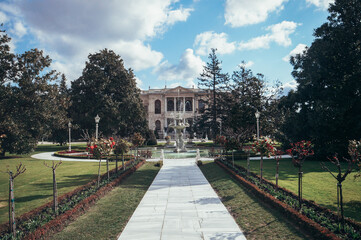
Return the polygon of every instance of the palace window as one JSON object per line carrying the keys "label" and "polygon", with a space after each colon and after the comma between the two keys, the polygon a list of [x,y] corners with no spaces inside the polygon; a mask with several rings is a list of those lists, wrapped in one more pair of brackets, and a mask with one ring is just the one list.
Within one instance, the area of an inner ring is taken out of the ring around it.
{"label": "palace window", "polygon": [[185,111],[193,111],[193,105],[192,98],[186,98],[185,101]]}
{"label": "palace window", "polygon": [[173,99],[168,99],[167,102],[167,111],[174,111],[174,103]]}
{"label": "palace window", "polygon": [[156,100],[155,103],[155,114],[161,114],[161,101],[160,100]]}
{"label": "palace window", "polygon": [[161,124],[160,120],[156,120],[155,123],[155,130],[160,131],[161,129]]}

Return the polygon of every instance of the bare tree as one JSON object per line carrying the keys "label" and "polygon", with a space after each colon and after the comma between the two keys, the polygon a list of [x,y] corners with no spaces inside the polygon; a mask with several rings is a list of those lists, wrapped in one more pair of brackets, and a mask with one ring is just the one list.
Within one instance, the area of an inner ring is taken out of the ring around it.
{"label": "bare tree", "polygon": [[18,166],[17,164],[16,171],[15,173],[14,173],[8,169],[8,170],[5,172],[9,174],[9,231],[12,232],[14,237],[16,237],[16,228],[15,213],[15,209],[14,190],[14,179],[18,176],[26,171],[26,169],[24,165],[20,162]]}
{"label": "bare tree", "polygon": [[57,190],[56,173],[56,168],[63,163],[62,162],[62,161],[57,162],[59,163],[55,163],[55,161],[53,161],[51,166],[47,165],[44,161],[44,165],[47,167],[52,169],[53,177],[53,210],[55,215],[59,214],[58,213],[58,197]]}

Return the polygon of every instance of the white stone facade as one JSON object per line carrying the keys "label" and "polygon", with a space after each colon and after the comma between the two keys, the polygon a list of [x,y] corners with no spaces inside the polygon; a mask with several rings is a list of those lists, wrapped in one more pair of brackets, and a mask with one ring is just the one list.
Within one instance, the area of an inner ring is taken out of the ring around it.
{"label": "white stone facade", "polygon": [[[183,112],[183,118],[191,125],[193,124],[194,118],[200,115],[204,110],[205,105],[204,101],[209,93],[207,90],[194,88],[185,88],[178,86],[180,87],[172,88],[156,89],[142,90],[141,95],[147,114],[149,129],[157,131],[161,139],[166,135],[172,135],[173,131],[168,128],[169,124],[174,121],[174,116],[175,112]],[[186,136],[187,132],[185,132]]]}

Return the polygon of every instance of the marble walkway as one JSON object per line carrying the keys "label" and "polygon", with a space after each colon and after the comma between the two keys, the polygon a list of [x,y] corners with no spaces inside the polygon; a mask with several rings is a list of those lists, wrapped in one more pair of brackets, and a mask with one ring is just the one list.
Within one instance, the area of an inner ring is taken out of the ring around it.
{"label": "marble walkway", "polygon": [[196,239],[217,240],[240,240],[246,239],[233,218],[222,203],[200,170],[195,163],[195,159],[164,159],[163,166],[137,208],[123,231],[117,240],[152,240],[156,239],[169,240],[185,239],[190,240]]}

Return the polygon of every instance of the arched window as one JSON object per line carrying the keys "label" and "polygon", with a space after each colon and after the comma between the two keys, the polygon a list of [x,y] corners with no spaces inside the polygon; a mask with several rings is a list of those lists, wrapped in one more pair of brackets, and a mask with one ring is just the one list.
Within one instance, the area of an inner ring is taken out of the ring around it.
{"label": "arched window", "polygon": [[173,99],[168,99],[167,102],[167,111],[174,111],[174,103]]}
{"label": "arched window", "polygon": [[156,120],[155,123],[155,130],[160,131],[161,129],[161,124],[160,120]]}
{"label": "arched window", "polygon": [[155,103],[155,114],[161,114],[161,101],[160,100],[156,100]]}
{"label": "arched window", "polygon": [[193,98],[186,98],[185,101],[185,111],[193,111],[192,102],[193,104],[192,99]]}

